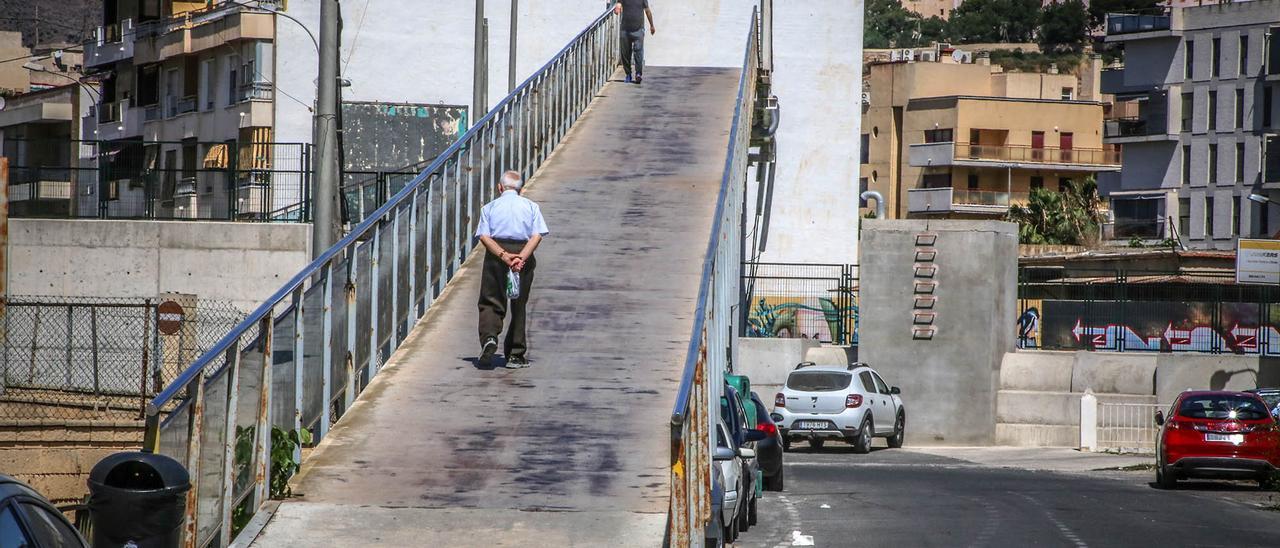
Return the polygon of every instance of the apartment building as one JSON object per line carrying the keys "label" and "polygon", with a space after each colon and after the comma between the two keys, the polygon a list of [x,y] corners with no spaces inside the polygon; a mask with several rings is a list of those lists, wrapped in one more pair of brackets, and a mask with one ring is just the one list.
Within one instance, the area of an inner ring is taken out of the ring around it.
{"label": "apartment building", "polygon": [[[279,201],[268,174],[278,152],[272,144],[276,16],[264,8],[275,1],[104,0],[103,25],[85,49],[84,69],[101,85],[101,99],[92,114],[83,119],[83,136],[95,143],[81,160],[94,163],[100,180],[78,186],[79,216],[232,219],[267,215]],[[290,189],[296,199],[301,189]]]}
{"label": "apartment building", "polygon": [[[1106,123],[1105,142],[1124,147],[1123,170],[1100,186],[1114,213],[1118,232],[1145,238],[1178,238],[1190,247],[1205,249],[1234,249],[1237,237],[1267,237],[1280,229],[1280,133],[1280,0],[1259,0],[1173,9],[1162,15],[1115,15],[1108,17],[1106,41],[1124,47],[1124,65],[1103,71],[1102,92],[1115,94],[1114,118]],[[1248,200],[1251,193],[1271,198],[1272,204]]]}
{"label": "apartment building", "polygon": [[1057,73],[1006,73],[982,56],[967,64],[962,55],[939,55],[924,63],[916,58],[870,65],[863,111],[863,153],[860,182],[863,188],[880,192],[885,198],[889,218],[937,216],[960,218],[998,218],[1006,215],[1010,205],[1025,202],[1032,188],[1062,189],[1071,181],[1119,169],[1119,152],[1102,143],[1103,108],[1090,75],[1097,60],[1083,65],[1086,77]]}

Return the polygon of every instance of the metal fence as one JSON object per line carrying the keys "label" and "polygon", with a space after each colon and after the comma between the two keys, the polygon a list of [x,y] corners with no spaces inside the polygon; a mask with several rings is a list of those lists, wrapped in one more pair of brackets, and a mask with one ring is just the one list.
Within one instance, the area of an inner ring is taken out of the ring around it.
{"label": "metal fence", "polygon": [[186,302],[178,318],[171,318],[159,307],[160,299],[86,298],[11,296],[0,307],[0,324],[3,328],[0,374],[0,419],[83,419],[140,420],[147,401],[175,378],[189,361],[211,347],[245,315],[227,303],[215,301]]}
{"label": "metal fence", "polygon": [[306,220],[305,198],[310,192],[310,147],[309,143],[156,141],[128,140],[118,141],[32,140],[7,138],[0,154],[11,158],[10,212],[12,217],[89,218],[300,222]]}
{"label": "metal fence", "polygon": [[472,237],[481,204],[494,197],[494,189],[504,169],[535,173],[600,90],[617,64],[617,17],[609,11],[599,17],[408,184],[274,294],[193,363],[148,404],[145,450],[169,455],[186,464],[194,485],[189,493],[184,537],[186,546],[228,545],[234,533],[232,515],[253,515],[269,497],[272,426],[285,431],[311,429],[317,442],[327,434],[330,425],[345,411],[460,268],[473,246]]}
{"label": "metal fence", "polygon": [[1150,453],[1154,451],[1158,429],[1154,421],[1154,413],[1161,407],[1156,404],[1130,403],[1110,403],[1098,402],[1097,407],[1097,443],[1099,449],[1122,452]]}
{"label": "metal fence", "polygon": [[757,75],[761,60],[759,8],[752,15],[728,145],[726,162],[705,257],[689,347],[671,419],[671,499],[667,541],[670,546],[702,546],[704,528],[711,517],[711,442],[725,374],[738,339],[732,310],[742,297],[741,288],[742,249],[739,244],[743,237],[741,221],[745,205],[742,199],[747,184],[752,128],[757,106]]}
{"label": "metal fence", "polygon": [[743,266],[742,285],[744,295],[739,309],[745,311],[746,317],[742,323],[741,336],[765,338],[803,338],[838,344],[857,344],[857,265],[745,262]]}
{"label": "metal fence", "polygon": [[1058,350],[1087,350],[1129,352],[1188,352],[1280,356],[1280,287],[1236,284],[1231,272],[1173,273],[1103,270],[1024,269],[1020,273],[1019,298],[1020,314],[1015,323],[1019,347]]}

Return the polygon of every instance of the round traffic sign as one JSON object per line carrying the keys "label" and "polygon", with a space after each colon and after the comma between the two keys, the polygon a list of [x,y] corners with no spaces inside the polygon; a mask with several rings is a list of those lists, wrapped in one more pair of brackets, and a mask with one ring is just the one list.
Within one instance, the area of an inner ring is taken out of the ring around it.
{"label": "round traffic sign", "polygon": [[183,307],[174,301],[165,301],[158,306],[157,311],[157,327],[161,333],[168,335],[176,334],[180,328],[185,314]]}

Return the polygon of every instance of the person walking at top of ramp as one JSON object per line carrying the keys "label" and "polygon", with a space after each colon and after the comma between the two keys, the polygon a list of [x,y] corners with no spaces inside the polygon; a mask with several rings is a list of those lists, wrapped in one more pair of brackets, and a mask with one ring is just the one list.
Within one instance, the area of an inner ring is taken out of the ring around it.
{"label": "person walking at top of ramp", "polygon": [[626,82],[631,83],[633,79],[633,61],[634,63],[634,80],[635,84],[641,84],[644,65],[643,47],[644,43],[644,19],[647,18],[651,34],[657,33],[648,0],[617,0],[614,6],[614,12],[621,14],[620,34],[622,63],[626,74]]}
{"label": "person walking at top of ramp", "polygon": [[[526,309],[537,263],[533,253],[543,238],[549,231],[538,205],[534,202],[521,196],[523,182],[518,172],[506,171],[499,184],[500,196],[482,207],[476,235],[487,251],[484,258],[478,306],[479,310],[479,336],[482,347],[480,364],[487,367],[491,365],[497,349],[498,340],[509,303],[511,319],[506,335],[503,352],[508,369],[517,369],[527,367]],[[508,279],[516,282],[517,287],[508,287]]]}

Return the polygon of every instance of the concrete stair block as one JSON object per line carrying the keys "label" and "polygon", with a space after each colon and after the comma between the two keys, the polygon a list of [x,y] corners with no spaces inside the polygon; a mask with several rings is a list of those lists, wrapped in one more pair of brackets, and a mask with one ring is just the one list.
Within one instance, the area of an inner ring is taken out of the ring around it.
{"label": "concrete stair block", "polygon": [[1076,352],[1067,351],[1019,351],[1007,353],[1003,357],[1000,375],[1000,388],[1010,390],[1033,390],[1070,392]]}
{"label": "concrete stair block", "polygon": [[996,423],[996,445],[1027,447],[1079,447],[1079,426],[1005,423]]}
{"label": "concrete stair block", "polygon": [[1071,377],[1071,392],[1082,392],[1090,389],[1096,394],[1155,394],[1156,367],[1158,354],[1145,353],[1077,352],[1075,364]]}

